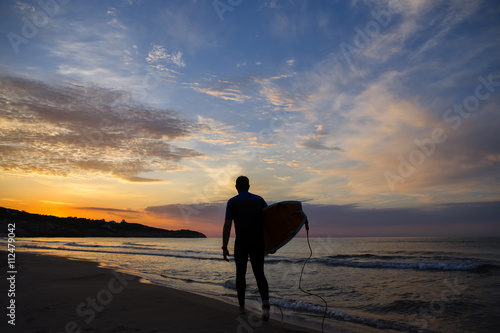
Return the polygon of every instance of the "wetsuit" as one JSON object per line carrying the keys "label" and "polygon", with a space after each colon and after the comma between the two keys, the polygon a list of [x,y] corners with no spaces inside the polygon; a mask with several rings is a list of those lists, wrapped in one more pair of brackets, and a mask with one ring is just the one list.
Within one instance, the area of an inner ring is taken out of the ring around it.
{"label": "wetsuit", "polygon": [[252,268],[263,303],[268,303],[269,297],[269,293],[268,284],[264,272],[264,248],[263,225],[263,216],[262,211],[267,205],[262,197],[246,192],[240,192],[239,194],[228,201],[226,209],[226,219],[234,220],[236,237],[235,242],[234,255],[236,266],[236,287],[240,306],[244,306],[245,300],[246,280],[246,276],[248,257],[250,257]]}

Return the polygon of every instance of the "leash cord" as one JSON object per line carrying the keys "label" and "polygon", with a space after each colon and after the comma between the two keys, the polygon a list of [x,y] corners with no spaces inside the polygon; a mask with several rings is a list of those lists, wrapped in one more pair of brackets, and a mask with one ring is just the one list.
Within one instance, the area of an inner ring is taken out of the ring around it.
{"label": "leash cord", "polygon": [[303,289],[302,286],[302,279],[304,270],[307,263],[311,258],[313,254],[313,252],[310,244],[309,233],[309,227],[307,219],[305,223],[306,231],[307,241],[310,252],[309,256],[305,261],[302,267],[302,268],[299,280],[299,290],[306,294],[320,298],[325,304],[325,308],[322,319],[322,333],[324,330],[324,323],[327,313],[328,308],[328,304],[327,302],[324,298],[317,294],[312,293]]}
{"label": "leash cord", "polygon": [[[299,290],[306,294],[320,298],[325,304],[325,309],[322,318],[321,332],[324,332],[324,324],[327,313],[328,308],[328,304],[326,300],[322,297],[319,295],[310,292],[303,289],[302,286],[302,282],[303,274],[305,267],[307,263],[311,258],[313,254],[313,252],[310,244],[309,233],[309,227],[307,219],[306,220],[305,225],[306,229],[306,233],[308,246],[310,251],[309,257],[304,261],[301,271],[299,281]],[[280,306],[276,304],[272,304],[270,305],[275,306],[280,310],[281,314],[281,322],[283,322],[283,312]],[[287,330],[285,328],[285,331],[290,332],[301,332],[303,331],[299,331]]]}

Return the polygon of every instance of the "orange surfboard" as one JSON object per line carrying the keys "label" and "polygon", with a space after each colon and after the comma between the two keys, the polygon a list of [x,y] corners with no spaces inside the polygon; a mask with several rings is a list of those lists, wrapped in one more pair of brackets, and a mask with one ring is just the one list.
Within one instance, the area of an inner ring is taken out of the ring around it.
{"label": "orange surfboard", "polygon": [[301,202],[297,201],[283,201],[269,206],[263,209],[264,219],[264,230],[265,254],[272,254],[290,241],[300,230],[307,220],[305,213],[302,210]]}

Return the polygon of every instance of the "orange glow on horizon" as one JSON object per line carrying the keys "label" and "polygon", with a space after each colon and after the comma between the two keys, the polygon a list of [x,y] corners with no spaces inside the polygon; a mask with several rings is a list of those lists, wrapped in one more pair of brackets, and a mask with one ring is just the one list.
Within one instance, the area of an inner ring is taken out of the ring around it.
{"label": "orange glow on horizon", "polygon": [[0,199],[0,206],[9,209],[13,209],[33,214],[54,216],[63,218],[70,217],[84,218],[88,219],[112,221],[113,220],[119,223],[123,220],[130,223],[137,223],[152,227],[170,230],[174,230],[187,229],[200,232],[204,234],[208,237],[219,237],[222,231],[222,224],[220,227],[207,224],[203,224],[176,219],[171,219],[164,217],[150,214],[144,211],[127,212],[127,210],[114,212],[105,209],[101,210],[93,208],[85,209],[62,203],[43,201],[28,203],[18,200]]}

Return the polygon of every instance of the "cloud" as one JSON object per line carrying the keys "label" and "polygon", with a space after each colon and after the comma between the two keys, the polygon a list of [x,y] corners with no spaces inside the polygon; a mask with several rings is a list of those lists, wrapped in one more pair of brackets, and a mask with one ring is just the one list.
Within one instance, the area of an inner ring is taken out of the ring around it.
{"label": "cloud", "polygon": [[146,172],[158,172],[180,169],[179,160],[202,155],[198,151],[173,145],[172,141],[184,138],[198,130],[198,124],[178,117],[177,112],[166,109],[158,109],[134,102],[127,92],[90,85],[86,86],[78,83],[58,85],[51,85],[37,81],[13,77],[1,76],[0,80],[1,92],[0,98],[1,138],[0,152],[2,156],[0,165],[3,170],[19,173],[37,173],[55,175],[84,174],[100,173],[135,182],[158,181],[138,174]]}
{"label": "cloud", "polygon": [[269,0],[271,1],[266,1],[264,5],[264,7],[271,8],[271,9],[278,8],[277,2],[278,4],[278,0]]}
{"label": "cloud", "polygon": [[167,6],[163,6],[157,9],[158,16],[155,18],[158,23],[158,30],[161,32],[158,38],[169,40],[169,43],[184,50],[189,54],[195,50],[211,48],[217,46],[217,42],[221,30],[208,24],[214,16],[213,5],[203,5],[200,3],[188,1],[180,1],[182,2],[171,3]]}
{"label": "cloud", "polygon": [[[408,57],[408,63],[425,56],[427,52],[435,52],[431,57],[436,58],[446,54],[450,63],[455,63],[448,58],[457,55],[457,45],[454,37],[449,37],[461,24],[477,17],[477,12],[484,2],[480,1],[457,1],[453,2],[437,1],[388,1],[364,1],[363,5],[368,6],[371,14],[361,19],[358,24],[353,26],[350,33],[351,39],[342,41],[355,48],[355,52],[348,55],[357,60],[354,64],[357,70],[366,66],[374,68],[374,64],[381,64],[391,61],[397,57]],[[463,51],[471,52],[470,48]],[[444,49],[450,47],[450,52]],[[464,34],[461,30],[459,34]]]}
{"label": "cloud", "polygon": [[[500,82],[497,72],[491,73],[493,59],[489,51],[491,41],[469,52],[477,54],[475,58],[470,56],[468,50],[459,54],[466,58],[454,59],[453,63],[465,64],[467,59],[482,59],[487,62],[475,61],[454,71],[447,59],[419,59],[419,63],[408,63],[404,68],[379,66],[376,73],[361,66],[358,72],[344,66],[345,61],[336,54],[315,64],[311,70],[297,74],[295,90],[307,93],[300,104],[302,127],[298,130],[288,124],[288,140],[295,135],[298,147],[306,148],[300,161],[302,170],[309,175],[309,179],[300,181],[295,193],[301,193],[303,189],[315,188],[317,192],[308,195],[337,202],[350,202],[353,198],[370,206],[404,201],[415,203],[474,200],[480,191],[482,199],[499,200],[499,194],[492,184],[498,184],[500,167],[498,162],[499,148],[491,143],[500,141],[500,134],[495,128],[498,124],[495,113],[500,104],[500,97],[496,89],[486,100],[480,101],[477,110],[463,119],[453,112],[455,122],[451,122],[449,110],[475,94],[475,89],[480,83],[477,76],[490,77],[493,82]],[[408,162],[410,154],[422,154],[421,150],[415,142],[428,142],[434,129],[442,129],[447,136],[447,140],[435,147],[403,182],[397,183],[393,194],[384,174],[387,170],[399,176],[398,170],[402,157]],[[337,147],[345,150],[340,154],[330,154],[324,147]],[[322,124],[322,131],[333,135],[319,135],[310,128]],[[454,77],[444,85],[442,79]],[[461,121],[456,131],[451,127]],[[448,120],[443,118],[448,111]],[[457,41],[464,41],[459,35]],[[321,186],[327,182],[330,186]]]}
{"label": "cloud", "polygon": [[145,208],[145,211],[150,212],[159,216],[162,216],[174,219],[183,219],[188,217],[192,215],[196,216],[198,220],[213,221],[213,216],[225,212],[225,203],[203,203],[196,205],[169,204],[158,206],[152,206]]}
{"label": "cloud", "polygon": [[459,2],[449,3],[447,10],[440,12],[444,13],[439,20],[432,20],[431,23],[435,31],[427,41],[421,45],[413,57],[419,56],[430,49],[442,46],[446,36],[456,28],[460,24],[468,19],[475,14],[480,6],[481,1],[457,1]]}
{"label": "cloud", "polygon": [[305,140],[298,143],[298,146],[303,148],[320,150],[333,151],[337,151],[341,152],[345,151],[342,148],[334,146],[327,146],[325,142],[328,138],[329,133],[328,132],[323,125],[318,125],[314,134],[310,137]]}
{"label": "cloud", "polygon": [[50,20],[56,25],[66,27],[58,32],[57,37],[42,44],[42,51],[49,66],[55,67],[57,73],[84,82],[97,82],[101,85],[116,87],[127,90],[141,91],[152,90],[158,86],[179,76],[186,65],[183,52],[177,47],[167,47],[158,43],[151,43],[149,49],[143,49],[138,41],[140,29],[135,29],[135,23],[121,21],[125,15],[120,9],[108,8],[106,12],[92,11],[88,7],[77,8],[79,20],[74,19],[65,15],[57,15]]}
{"label": "cloud", "polygon": [[172,224],[179,228],[187,228],[201,231],[209,237],[220,237],[222,228],[222,224],[225,213],[225,203],[202,203],[197,205],[174,204],[170,204],[158,206],[151,206],[144,209],[147,213],[154,216],[155,219],[161,219],[168,220]]}
{"label": "cloud", "polygon": [[113,208],[95,207],[74,207],[74,209],[87,210],[108,211],[106,212],[116,212],[135,213],[140,213],[140,211],[129,209],[121,209]]}
{"label": "cloud", "polygon": [[[401,168],[402,160],[411,161],[408,173],[403,182],[397,184],[398,194],[420,195],[432,189],[439,191],[447,187],[449,195],[459,188],[481,188],[485,190],[489,187],[487,183],[496,177],[485,180],[485,174],[493,174],[499,169],[500,165],[486,156],[497,156],[500,151],[482,138],[488,137],[490,142],[498,142],[499,136],[490,123],[499,104],[499,96],[494,96],[478,107],[477,114],[462,120],[460,127],[454,129],[453,124],[445,119],[446,109],[435,110],[395,95],[393,86],[405,77],[404,73],[390,73],[381,80],[370,84],[368,89],[351,100],[355,102],[351,105],[349,123],[344,124],[343,138],[340,143],[346,150],[345,157],[357,164],[357,168],[346,172],[352,180],[356,179],[360,186],[355,193],[376,194],[384,193],[389,187],[383,176],[387,170],[398,175],[402,175]],[[444,104],[449,109],[455,104],[460,104],[467,98],[467,94],[461,98]],[[438,143],[432,137],[436,129],[442,134],[444,140]],[[474,95],[474,89],[479,82],[471,84],[470,95]],[[425,141],[428,148],[421,148]]]}
{"label": "cloud", "polygon": [[142,177],[136,176],[130,176],[124,179],[128,180],[126,181],[134,182],[138,182],[138,183],[142,182],[146,183],[153,182],[160,182],[164,181],[160,179],[155,179]]}
{"label": "cloud", "polygon": [[447,203],[409,208],[382,208],[374,209],[360,208],[357,204],[341,205],[317,205],[304,203],[303,208],[308,217],[312,233],[318,235],[327,230],[331,236],[491,236],[500,234],[500,200],[491,202],[479,202]]}
{"label": "cloud", "polygon": [[283,109],[290,111],[295,110],[299,100],[300,96],[296,95],[290,90],[285,89],[280,85],[280,81],[288,79],[294,76],[296,73],[291,74],[284,74],[276,76],[265,78],[255,78],[254,80],[260,87],[260,93],[271,107],[276,110]]}
{"label": "cloud", "polygon": [[181,68],[186,66],[184,61],[182,58],[183,53],[179,51],[167,52],[164,46],[158,45],[154,43],[151,48],[146,59],[149,64],[155,66],[162,65],[162,63],[173,64]]}
{"label": "cloud", "polygon": [[243,93],[239,83],[222,80],[218,80],[215,82],[211,82],[203,84],[197,83],[192,83],[188,85],[194,90],[214,97],[236,102],[241,103],[251,98],[251,97]]}
{"label": "cloud", "polygon": [[[121,22],[114,11],[99,15],[94,12],[89,13],[87,8],[80,8],[79,12],[83,15],[88,14],[87,20],[83,23],[79,20],[62,15],[57,15],[50,19],[53,24],[65,28],[60,30],[56,37],[52,36],[50,41],[48,40],[43,45],[41,50],[47,59],[53,59],[49,64],[57,67],[57,73],[87,82],[97,82],[111,86],[122,86],[128,81],[133,84],[140,80],[135,74],[140,70],[137,55],[137,48],[133,48],[133,34],[126,25]],[[128,74],[124,79],[124,71]]]}
{"label": "cloud", "polygon": [[316,25],[316,18],[307,10],[310,5],[308,2],[299,2],[297,3],[291,2],[287,4],[293,6],[295,10],[289,11],[280,10],[281,5],[276,5],[278,2],[271,2],[271,5],[266,5],[264,6],[274,11],[270,13],[269,27],[268,32],[278,37],[288,41],[303,36],[310,31],[312,27]]}
{"label": "cloud", "polygon": [[141,221],[144,215],[144,211],[133,209],[124,209],[105,207],[74,207],[73,209],[81,210],[86,211],[94,211],[100,214],[104,214],[108,215],[115,216],[117,220],[122,219],[132,219]]}
{"label": "cloud", "polygon": [[[308,218],[312,235],[325,237],[326,236],[341,237],[346,236],[356,237],[371,236],[485,236],[500,235],[500,201],[432,204],[408,208],[363,208],[356,204],[333,205],[329,204],[312,204],[303,200],[303,209]],[[213,236],[219,236],[226,205],[225,201],[216,203],[201,203],[194,205],[171,204],[146,207],[145,211],[163,219],[181,221],[187,225],[193,225],[205,232],[215,231]]]}
{"label": "cloud", "polygon": [[237,144],[241,141],[245,140],[245,134],[240,132],[236,132],[233,126],[209,117],[201,116],[201,114],[198,118],[198,123],[203,124],[200,129],[194,136],[199,142],[207,143],[214,146],[229,146]]}
{"label": "cloud", "polygon": [[341,152],[344,150],[338,147],[329,147],[327,146],[323,143],[316,140],[306,140],[299,143],[298,144],[299,146],[304,148],[322,150],[333,151],[337,151]]}
{"label": "cloud", "polygon": [[58,201],[44,200],[40,200],[38,201],[43,203],[46,204],[61,206],[69,205],[71,206],[75,205],[72,203],[62,202]]}

